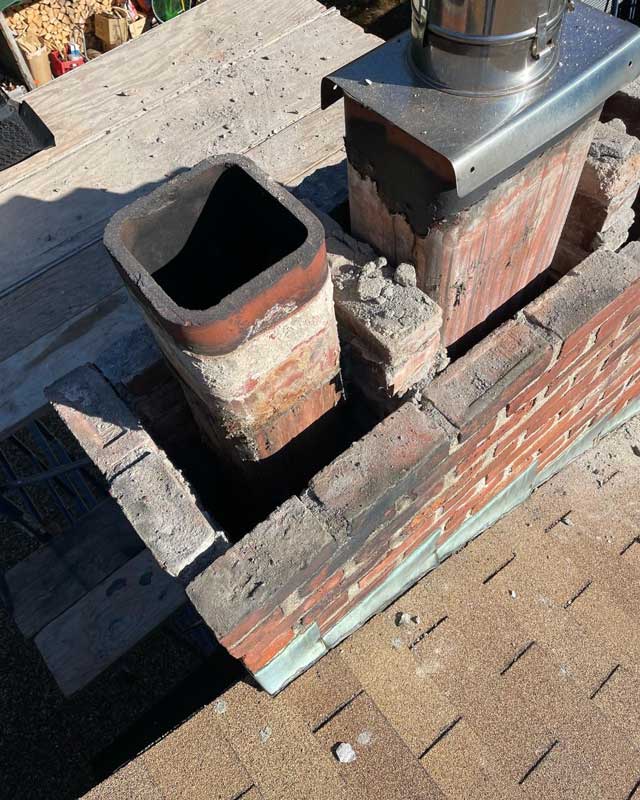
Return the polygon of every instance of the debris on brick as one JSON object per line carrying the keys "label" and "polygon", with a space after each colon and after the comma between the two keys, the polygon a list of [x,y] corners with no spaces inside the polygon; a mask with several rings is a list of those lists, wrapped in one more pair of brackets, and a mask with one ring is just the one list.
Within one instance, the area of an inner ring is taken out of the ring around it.
{"label": "debris on brick", "polygon": [[602,247],[615,251],[625,244],[635,220],[634,204],[640,188],[640,142],[635,136],[628,133],[626,124],[622,119],[614,118],[597,124],[589,152],[563,232],[561,242],[560,256],[556,256],[554,266],[572,251],[567,246],[590,252]]}
{"label": "debris on brick", "polygon": [[432,377],[443,362],[441,355],[444,351],[441,340],[442,313],[438,305],[416,286],[415,270],[410,264],[403,264],[394,270],[383,257],[376,258],[372,250],[343,232],[332,219],[323,216],[327,240],[328,259],[334,286],[334,298],[341,342],[349,347],[353,380],[373,405],[385,410],[388,399],[404,397],[413,388]]}
{"label": "debris on brick", "polygon": [[394,281],[401,286],[406,287],[413,287],[417,286],[417,279],[415,267],[413,265],[406,263],[401,263],[396,269],[394,273]]}

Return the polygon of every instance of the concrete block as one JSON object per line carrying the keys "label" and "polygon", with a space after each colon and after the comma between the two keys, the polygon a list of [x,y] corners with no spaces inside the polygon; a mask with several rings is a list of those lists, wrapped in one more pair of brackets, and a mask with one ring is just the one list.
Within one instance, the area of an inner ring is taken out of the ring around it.
{"label": "concrete block", "polygon": [[45,393],[56,411],[96,465],[107,481],[111,481],[116,474],[147,453],[157,452],[155,446],[134,415],[108,382],[95,367],[87,365],[74,370],[46,389]]}
{"label": "concrete block", "polygon": [[110,491],[140,537],[159,563],[168,573],[186,583],[225,551],[229,545],[226,535],[201,510],[186,481],[161,452],[148,454],[117,475],[111,483]]}
{"label": "concrete block", "polygon": [[[241,639],[243,632],[238,627],[257,614],[256,622],[265,617],[292,591],[311,577],[334,548],[335,542],[328,529],[296,496],[288,500],[217,560],[187,587],[187,593],[196,608],[219,638],[230,637],[234,641]],[[247,634],[251,626],[244,625]]]}

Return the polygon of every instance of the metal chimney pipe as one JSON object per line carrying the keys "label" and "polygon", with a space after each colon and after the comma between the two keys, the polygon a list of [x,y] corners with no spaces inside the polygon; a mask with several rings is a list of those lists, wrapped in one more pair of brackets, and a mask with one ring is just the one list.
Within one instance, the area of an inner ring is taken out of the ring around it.
{"label": "metal chimney pipe", "polygon": [[557,64],[559,36],[565,12],[574,6],[572,0],[412,0],[411,62],[418,73],[429,85],[447,92],[466,95],[499,95],[529,88],[547,77]]}

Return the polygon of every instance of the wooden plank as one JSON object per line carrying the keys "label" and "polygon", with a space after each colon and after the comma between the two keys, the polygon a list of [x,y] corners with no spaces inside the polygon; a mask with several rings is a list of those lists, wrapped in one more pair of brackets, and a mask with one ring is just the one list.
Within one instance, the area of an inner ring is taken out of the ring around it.
{"label": "wooden plank", "polygon": [[145,546],[114,500],[109,499],[84,516],[74,528],[54,538],[51,543],[39,549],[9,570],[4,576],[12,604],[11,613],[18,627],[25,637],[32,638],[43,628],[106,578],[142,551]]}
{"label": "wooden plank", "polygon": [[50,671],[64,694],[68,696],[85,686],[153,630],[187,600],[182,586],[161,569],[148,550],[144,551],[128,562],[38,633],[34,640]]}
{"label": "wooden plank", "polygon": [[[115,131],[65,159],[63,163],[41,172],[20,185],[19,196],[4,194],[5,201],[0,222],[0,237],[3,242],[3,268],[0,274],[0,292],[44,270],[101,238],[105,223],[116,210],[176,172],[189,167],[201,159],[218,152],[244,152],[318,108],[320,78],[330,70],[371,48],[378,40],[367,36],[337,14],[325,14],[262,51],[262,58],[222,81],[204,82],[187,93],[181,94],[165,107],[153,110],[127,127]],[[135,61],[127,69],[135,70]]]}
{"label": "wooden plank", "polygon": [[56,329],[0,363],[0,433],[11,428],[45,404],[43,388],[80,364],[93,361],[108,343],[131,332],[142,324],[142,317],[123,287],[96,305],[67,321]]}
{"label": "wooden plank", "polygon": [[255,161],[271,176],[290,188],[297,186],[307,175],[330,162],[335,154],[344,154],[344,112],[342,103],[338,103],[326,110],[316,109],[293,124],[286,127],[275,136],[271,136],[248,150],[246,154]]}
{"label": "wooden plank", "polygon": [[[0,350],[8,355],[0,365],[0,378],[5,386],[4,399],[0,399],[0,431],[15,425],[45,404],[44,387],[79,364],[93,361],[115,338],[134,328],[139,319],[137,311],[128,303],[123,322],[123,308],[114,298],[124,298],[124,289],[113,290],[114,283],[120,288],[121,283],[102,245],[97,243],[0,300],[0,319],[7,319],[6,330],[0,340]],[[343,160],[342,146],[336,151],[336,143],[341,142],[343,129],[342,109],[337,107],[326,112],[316,111],[251,149],[249,155],[282,182],[326,211],[345,198],[344,181],[338,181],[331,170]],[[99,329],[95,334],[89,322],[93,314]],[[65,309],[77,309],[78,313],[67,318]],[[44,353],[50,358],[38,357]]]}
{"label": "wooden plank", "polygon": [[[0,339],[0,362],[27,346],[119,289],[122,283],[104,247],[98,242],[58,264],[25,284],[0,298],[0,319],[6,332]],[[342,140],[344,127],[342,108],[339,104],[324,112],[318,110],[304,117],[275,136],[271,137],[248,151],[248,155],[278,180],[291,187],[298,185],[302,179],[319,167],[327,167],[330,157],[343,154]]]}
{"label": "wooden plank", "polygon": [[15,77],[20,78],[28,90],[35,89],[35,83],[22,52],[19,47],[2,11],[0,11],[0,35],[6,45],[6,49],[12,58],[17,74]]}
{"label": "wooden plank", "polygon": [[300,26],[327,12],[317,0],[263,0],[259,3],[241,5],[237,0],[217,0],[213,3],[204,3],[186,13],[107,53],[78,70],[74,70],[31,93],[28,101],[56,136],[57,148],[3,172],[3,186],[8,187],[43,168],[56,163],[70,152],[105,135],[106,131],[130,124],[150,110],[170,103],[174,96],[212,78],[231,66],[237,68],[241,61],[256,58],[259,51]]}
{"label": "wooden plank", "polygon": [[76,316],[121,288],[122,280],[115,269],[107,252],[101,243],[97,243],[52,268],[42,275],[0,298],[0,317],[2,321],[3,335],[0,339],[0,362]]}

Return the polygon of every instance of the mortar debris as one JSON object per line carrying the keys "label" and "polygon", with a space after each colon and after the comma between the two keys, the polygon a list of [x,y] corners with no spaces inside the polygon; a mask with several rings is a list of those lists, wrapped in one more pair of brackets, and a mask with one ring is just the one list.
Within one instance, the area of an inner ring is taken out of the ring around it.
{"label": "mortar debris", "polygon": [[227,709],[227,705],[226,701],[222,699],[219,699],[215,701],[213,708],[216,713],[221,715],[225,713]]}
{"label": "mortar debris", "polygon": [[368,746],[372,743],[373,738],[372,734],[368,731],[363,731],[358,735],[357,739],[357,743],[362,746]]}
{"label": "mortar debris", "polygon": [[346,764],[354,762],[356,760],[357,756],[355,751],[350,743],[340,742],[334,749],[334,754],[337,760],[341,763]]}
{"label": "mortar debris", "polygon": [[415,267],[413,265],[406,263],[400,263],[396,269],[394,275],[394,282],[403,287],[417,287],[417,279]]}
{"label": "mortar debris", "polygon": [[271,730],[270,726],[266,726],[260,730],[259,734],[261,742],[264,744],[268,741],[271,736]]}
{"label": "mortar debris", "polygon": [[403,626],[416,625],[420,623],[420,617],[416,615],[412,615],[406,612],[398,612],[395,617],[395,623],[397,627]]}

